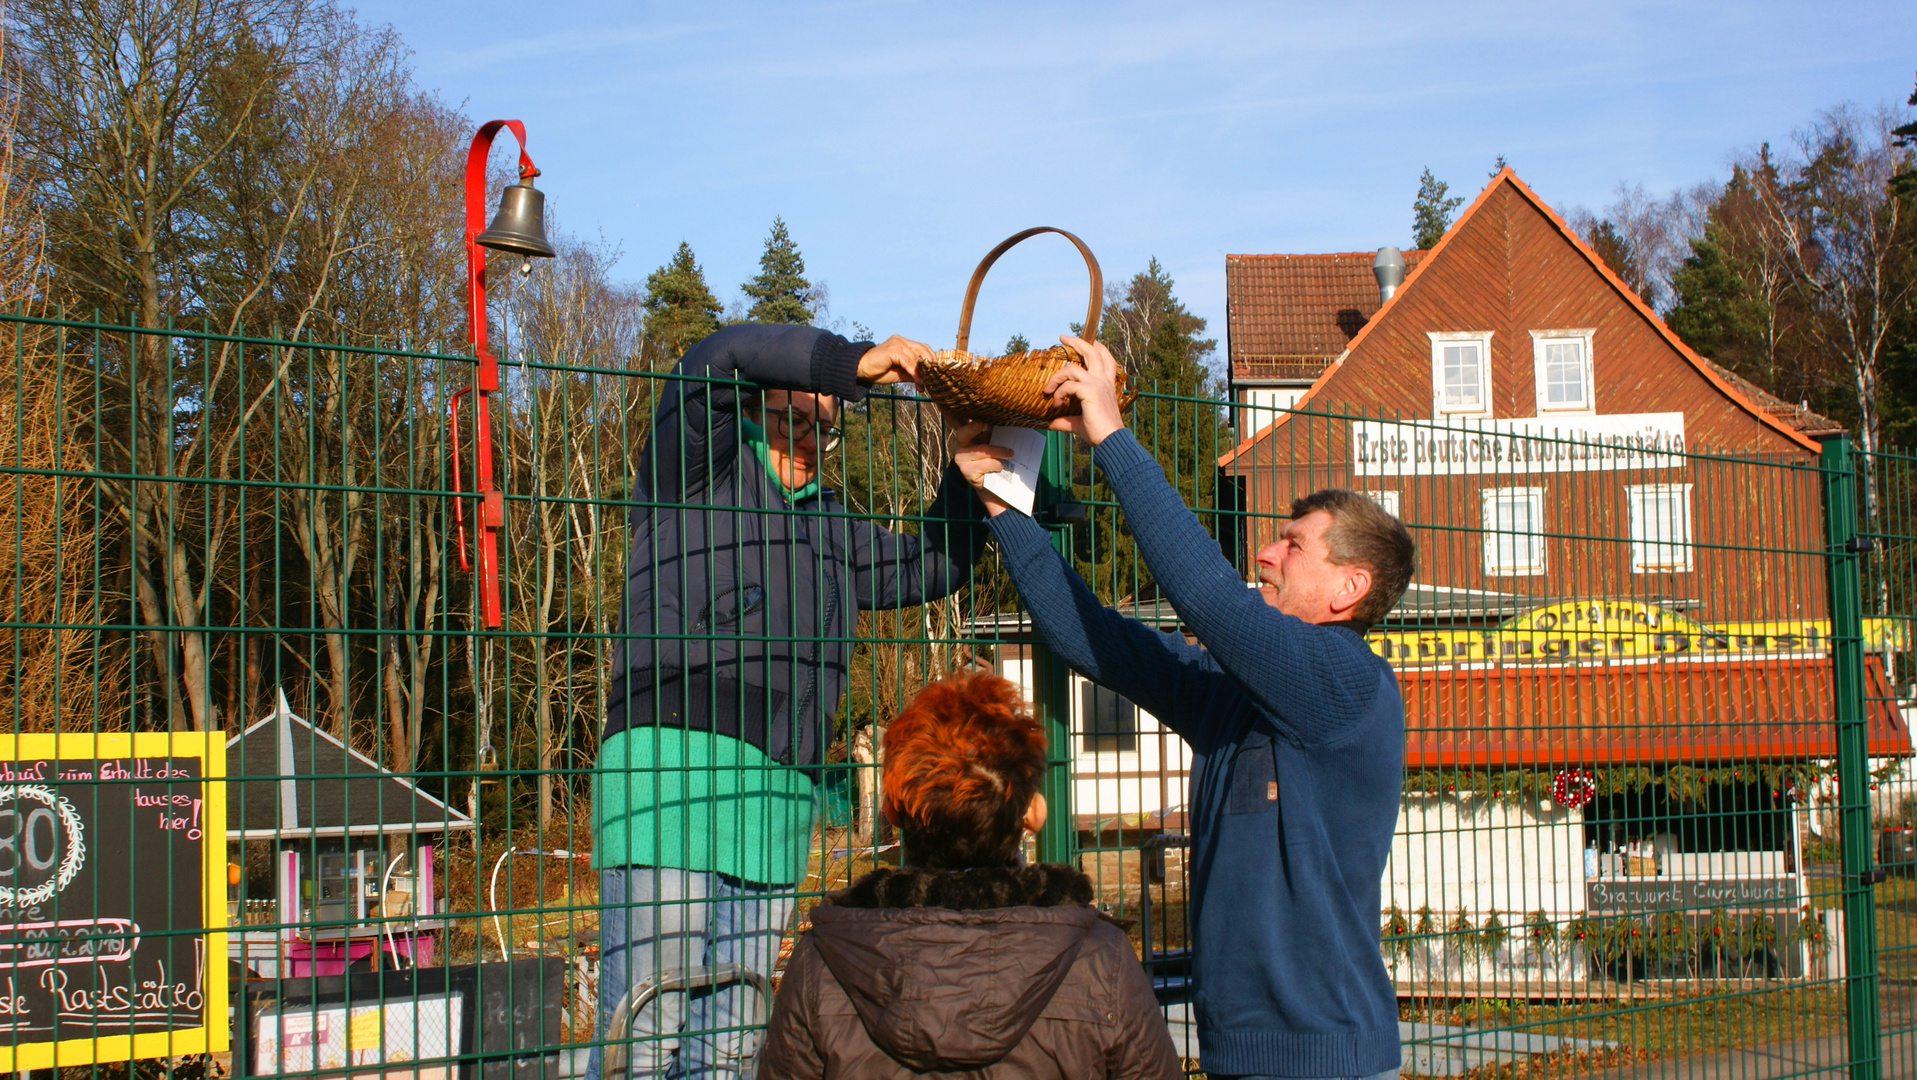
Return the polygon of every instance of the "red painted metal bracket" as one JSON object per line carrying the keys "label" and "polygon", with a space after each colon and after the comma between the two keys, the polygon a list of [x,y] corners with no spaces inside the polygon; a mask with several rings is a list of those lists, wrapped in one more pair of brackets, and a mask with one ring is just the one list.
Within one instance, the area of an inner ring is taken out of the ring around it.
{"label": "red painted metal bracket", "polygon": [[449,451],[453,461],[454,508],[462,569],[471,570],[466,548],[457,418],[460,396],[474,390],[474,494],[481,502],[475,517],[481,623],[490,630],[502,626],[502,588],[498,533],[505,523],[503,493],[494,486],[490,418],[490,395],[499,389],[498,362],[487,346],[485,308],[486,251],[475,240],[485,228],[485,167],[491,144],[502,127],[510,130],[520,144],[519,175],[523,179],[540,174],[525,150],[526,134],[519,120],[494,120],[480,126],[469,149],[465,173],[465,243],[467,258],[469,333],[476,361],[472,386],[455,391],[449,403]]}

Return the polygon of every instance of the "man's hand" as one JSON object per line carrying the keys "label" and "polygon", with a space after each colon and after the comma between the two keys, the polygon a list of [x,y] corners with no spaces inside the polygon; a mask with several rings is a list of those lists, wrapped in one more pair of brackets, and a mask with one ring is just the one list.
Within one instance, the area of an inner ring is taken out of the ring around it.
{"label": "man's hand", "polygon": [[921,361],[934,359],[934,354],[929,345],[894,335],[869,350],[860,358],[857,369],[857,378],[868,386],[901,382],[917,382],[917,366]]}
{"label": "man's hand", "polygon": [[1060,418],[1051,422],[1050,429],[1069,432],[1095,446],[1124,426],[1116,390],[1117,362],[1106,345],[1067,335],[1060,338],[1061,342],[1079,354],[1084,364],[1069,364],[1046,384],[1045,393],[1061,406],[1076,398],[1080,406],[1080,415]]}
{"label": "man's hand", "polygon": [[971,421],[953,427],[954,451],[953,460],[965,478],[977,491],[990,516],[996,516],[1010,508],[1007,504],[983,486],[983,478],[991,473],[1003,471],[1001,460],[1013,456],[1009,448],[984,443],[990,432],[990,426],[980,421]]}

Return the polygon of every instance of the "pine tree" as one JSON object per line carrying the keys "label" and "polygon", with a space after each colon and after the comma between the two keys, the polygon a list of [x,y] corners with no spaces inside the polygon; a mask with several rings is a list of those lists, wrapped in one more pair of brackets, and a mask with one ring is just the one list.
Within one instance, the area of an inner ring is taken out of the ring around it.
{"label": "pine tree", "polygon": [[1500,172],[1509,167],[1509,163],[1504,154],[1500,152],[1496,156],[1492,167],[1490,171],[1487,175],[1494,179]]}
{"label": "pine tree", "polygon": [[1146,386],[1157,383],[1162,391],[1188,397],[1204,393],[1210,374],[1202,361],[1215,350],[1216,340],[1196,337],[1206,328],[1206,320],[1190,313],[1173,293],[1175,283],[1156,258],[1151,259],[1146,270],[1134,276],[1116,301],[1107,304],[1103,313],[1100,337],[1113,351],[1118,360]]}
{"label": "pine tree", "polygon": [[[1133,405],[1126,419],[1143,444],[1151,448],[1185,501],[1216,530],[1217,470],[1211,464],[1234,443],[1206,360],[1216,349],[1216,340],[1200,337],[1208,321],[1191,313],[1174,293],[1174,281],[1155,257],[1103,309],[1099,335],[1128,374],[1132,387],[1145,393]],[[1111,497],[1087,464],[1074,480],[1081,499],[1099,507],[1100,526],[1074,533],[1081,572],[1102,594],[1115,599],[1140,594],[1150,584],[1150,571],[1137,556],[1129,532],[1109,508]]]}
{"label": "pine tree", "polygon": [[[1891,191],[1902,197],[1917,196],[1917,166],[1913,166],[1910,157],[1906,156],[1903,166],[1891,179]],[[1892,129],[1893,143],[1906,151],[1917,151],[1917,122],[1910,122]],[[1914,89],[1907,102],[1910,106],[1917,106],[1917,89]]]}
{"label": "pine tree", "polygon": [[1436,245],[1451,225],[1453,212],[1463,203],[1462,197],[1448,197],[1448,184],[1435,178],[1427,166],[1421,174],[1419,188],[1413,204],[1414,218],[1413,248],[1428,250]]}
{"label": "pine tree", "polygon": [[644,326],[646,335],[676,360],[692,345],[718,329],[722,307],[711,291],[688,243],[682,241],[672,259],[649,276],[646,283]]}
{"label": "pine tree", "polygon": [[1004,356],[1031,350],[1031,343],[1023,334],[1015,333],[1009,339],[1004,351]]}
{"label": "pine tree", "polygon": [[1720,225],[1708,225],[1705,236],[1690,241],[1692,253],[1671,276],[1675,303],[1665,317],[1670,328],[1698,353],[1769,385],[1775,385],[1774,374],[1767,370],[1764,337],[1771,307],[1749,288]]}
{"label": "pine tree", "polygon": [[761,272],[742,286],[742,291],[755,302],[746,314],[749,321],[764,323],[793,324],[810,324],[814,314],[807,304],[813,286],[806,278],[803,256],[791,238],[782,217],[775,217],[760,263]]}
{"label": "pine tree", "polygon": [[1608,267],[1622,279],[1648,305],[1655,305],[1657,301],[1655,283],[1649,280],[1643,263],[1627,238],[1610,219],[1598,221],[1587,242]]}

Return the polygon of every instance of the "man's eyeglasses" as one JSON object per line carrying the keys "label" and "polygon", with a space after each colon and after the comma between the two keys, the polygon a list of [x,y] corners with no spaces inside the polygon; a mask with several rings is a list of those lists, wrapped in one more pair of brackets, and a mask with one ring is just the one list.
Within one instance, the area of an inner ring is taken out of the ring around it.
{"label": "man's eyeglasses", "polygon": [[767,420],[778,427],[785,438],[795,445],[815,435],[818,448],[823,452],[831,452],[839,446],[844,433],[828,421],[820,421],[808,416],[783,408],[775,409],[769,407],[762,410]]}

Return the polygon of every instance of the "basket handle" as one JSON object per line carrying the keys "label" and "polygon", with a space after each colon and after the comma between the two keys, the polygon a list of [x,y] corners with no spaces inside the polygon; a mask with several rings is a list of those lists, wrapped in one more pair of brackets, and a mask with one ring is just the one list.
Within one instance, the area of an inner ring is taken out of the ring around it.
{"label": "basket handle", "polygon": [[1042,226],[1027,229],[1017,233],[1000,243],[985,256],[972,274],[964,299],[954,348],[962,352],[967,350],[975,302],[986,273],[1001,255],[1025,239],[1044,233],[1056,233],[1068,239],[1085,259],[1090,279],[1090,292],[1084,330],[1080,336],[1089,341],[1096,341],[1102,301],[1102,275],[1098,262],[1086,244],[1073,233],[1054,227]]}

